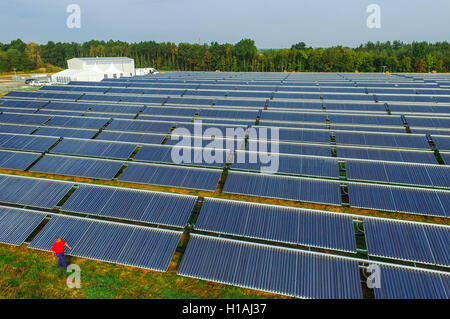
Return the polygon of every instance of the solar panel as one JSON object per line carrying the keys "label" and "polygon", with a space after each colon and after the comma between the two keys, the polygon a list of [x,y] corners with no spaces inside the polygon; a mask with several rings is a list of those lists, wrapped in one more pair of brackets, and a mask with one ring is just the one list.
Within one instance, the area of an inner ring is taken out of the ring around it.
{"label": "solar panel", "polygon": [[231,169],[239,169],[257,171],[276,173],[282,173],[302,175],[319,176],[332,177],[339,178],[339,170],[338,161],[335,159],[320,157],[309,157],[286,155],[282,155],[270,153],[264,153],[240,151],[236,151],[231,165]]}
{"label": "solar panel", "polygon": [[372,103],[368,102],[364,103],[346,103],[330,102],[326,102],[328,103],[324,103],[324,105],[327,111],[365,111],[382,112],[385,114],[386,111],[384,105],[380,104]]}
{"label": "solar panel", "polygon": [[450,136],[442,136],[432,135],[432,139],[435,144],[437,149],[440,150],[450,151]]}
{"label": "solar panel", "polygon": [[19,108],[23,108],[38,109],[43,107],[47,105],[49,103],[46,101],[36,101],[16,100],[5,100],[0,104],[4,107]]}
{"label": "solar panel", "polygon": [[31,243],[28,248],[50,251],[56,236],[61,237],[72,246],[72,250],[65,252],[69,255],[130,266],[154,270],[163,272],[167,270],[182,233],[174,231],[158,229],[148,227],[136,226],[77,218],[73,217],[53,216]]}
{"label": "solar panel", "polygon": [[118,143],[101,141],[91,140],[87,140],[71,139],[65,138],[52,149],[52,153],[70,154],[92,156],[102,157],[109,158],[128,159],[136,148],[136,144]]}
{"label": "solar panel", "polygon": [[50,101],[45,107],[43,110],[58,110],[73,111],[77,111],[84,112],[88,110],[89,106],[88,104],[80,103],[61,102],[59,101]]}
{"label": "solar panel", "polygon": [[189,133],[189,135],[193,135],[198,136],[202,135],[206,137],[211,136],[217,137],[228,136],[233,133],[237,131],[243,136],[247,126],[227,124],[219,125],[221,124],[210,124],[206,123],[207,120],[203,121],[200,119],[192,123],[178,123],[176,126],[176,131],[172,132],[172,136],[176,135],[177,136],[183,135]]}
{"label": "solar panel", "polygon": [[87,104],[89,107],[90,111],[94,112],[111,113],[125,113],[134,114],[134,115],[143,110],[144,108],[143,106],[121,105],[99,104]]}
{"label": "solar panel", "polygon": [[169,194],[146,191],[84,185],[80,185],[76,190],[64,204],[61,209],[65,211],[126,220],[179,227],[184,227],[187,223],[196,200],[195,196]]}
{"label": "solar panel", "polygon": [[197,109],[195,108],[181,107],[163,106],[165,107],[152,106],[148,106],[144,109],[143,114],[155,115],[160,116],[163,118],[163,116],[179,116],[192,117],[197,113]]}
{"label": "solar panel", "polygon": [[448,248],[448,243],[450,243],[450,227],[446,226],[430,224],[419,224],[395,221],[368,219],[364,221],[364,229],[368,252],[372,256],[384,257],[416,262],[446,266],[450,266],[450,252]]}
{"label": "solar panel", "polygon": [[158,144],[161,144],[165,138],[165,135],[161,135],[148,133],[128,133],[108,131],[103,131],[95,138],[98,140],[103,140],[120,141],[134,143]]}
{"label": "solar panel", "polygon": [[274,198],[299,201],[339,205],[341,204],[341,196],[339,183],[315,179],[309,179],[276,175],[270,175],[229,171],[223,192],[254,196]]}
{"label": "solar panel", "polygon": [[[280,141],[305,142],[330,143],[330,132],[327,130],[300,129],[295,129],[281,128],[278,131],[278,137]],[[272,128],[268,128],[255,126],[251,128],[250,135],[250,139],[257,137],[261,140],[277,140],[276,131]]]}
{"label": "solar panel", "polygon": [[3,96],[5,98],[24,97],[28,98],[30,97],[34,97],[36,98],[40,96],[42,94],[38,92],[37,92],[17,91],[12,91]]}
{"label": "solar panel", "polygon": [[243,110],[221,109],[207,109],[203,108],[205,109],[201,109],[197,112],[199,117],[208,118],[220,118],[243,119],[247,119],[256,120],[258,113],[255,109],[255,111]]}
{"label": "solar panel", "polygon": [[29,171],[53,174],[99,179],[110,180],[116,176],[123,164],[122,162],[106,160],[72,157],[53,155],[45,155],[42,159],[33,166]]}
{"label": "solar panel", "polygon": [[49,110],[41,109],[43,110],[39,110],[37,114],[42,114],[40,115],[47,114],[45,115],[67,116],[82,116],[84,112],[68,111],[53,110]]}
{"label": "solar panel", "polygon": [[[179,275],[191,277],[248,288],[303,298],[362,298],[362,294],[358,266],[356,262],[339,259],[335,257],[315,255],[303,251],[225,239],[192,234],[178,272]],[[318,286],[317,281],[324,284]]]}
{"label": "solar panel", "polygon": [[371,126],[349,125],[333,125],[331,124],[329,129],[334,131],[337,130],[357,131],[376,132],[380,132],[393,133],[397,132],[400,133],[404,133],[406,132],[405,128],[400,126],[396,127],[388,126],[380,126],[382,125],[375,126]]}
{"label": "solar panel", "polygon": [[5,169],[20,170],[24,170],[28,167],[39,158],[42,154],[30,153],[26,152],[26,153],[6,151],[0,150],[0,168]]}
{"label": "solar panel", "polygon": [[168,133],[173,126],[174,126],[174,122],[162,122],[142,120],[129,120],[115,119],[108,125],[107,129],[110,130],[131,131],[148,132],[153,132]]}
{"label": "solar panel", "polygon": [[34,136],[26,135],[22,135],[6,134],[0,133],[0,147],[7,149],[23,150],[36,151],[42,152],[46,151],[58,141],[58,138],[54,137]]}
{"label": "solar panel", "polygon": [[46,115],[28,114],[10,113],[3,113],[1,114],[0,115],[0,122],[3,123],[29,124],[34,125],[41,125],[49,120],[52,117],[50,117]]}
{"label": "solar panel", "polygon": [[47,124],[50,126],[66,127],[83,128],[99,129],[106,125],[109,119],[105,118],[97,119],[98,118],[80,117],[72,117],[56,116]]}
{"label": "solar panel", "polygon": [[354,207],[392,211],[425,215],[445,217],[450,217],[448,209],[450,202],[450,192],[444,191],[438,191],[426,189],[387,186],[349,183],[348,188],[350,206]]}
{"label": "solar panel", "polygon": [[318,247],[352,252],[356,253],[356,246],[353,222],[351,218],[343,216],[310,210],[246,202],[233,201],[214,198],[205,198],[199,217],[195,225],[195,230],[207,231],[211,232],[280,242]]}
{"label": "solar panel", "polygon": [[413,126],[423,127],[440,128],[449,128],[450,126],[450,118],[427,117],[416,117],[408,116],[409,115],[405,116],[408,125]]}
{"label": "solar panel", "polygon": [[[278,151],[279,153],[299,155],[306,155],[323,156],[327,156],[327,157],[331,156],[331,147],[326,145],[321,145],[301,144],[281,142],[278,145]],[[273,153],[272,147],[268,147],[268,151],[272,151]],[[249,139],[249,143],[251,142]]]}
{"label": "solar panel", "polygon": [[4,107],[0,107],[0,113],[6,112],[9,113],[23,113],[30,114],[34,113],[39,109],[23,108],[18,108]]}
{"label": "solar panel", "polygon": [[422,128],[410,127],[411,132],[415,134],[421,134],[440,135],[450,135],[450,129],[444,128],[443,129],[437,128]]}
{"label": "solar panel", "polygon": [[0,124],[0,133],[6,133],[25,134],[30,134],[38,128],[37,126],[21,126],[4,124]]}
{"label": "solar panel", "polygon": [[337,94],[329,93],[323,93],[322,96],[323,100],[327,103],[331,100],[336,100],[341,101],[345,100],[350,101],[368,101],[373,102],[374,100],[373,95],[369,94],[347,94],[343,93],[341,94],[335,93]]}
{"label": "solar panel", "polygon": [[67,128],[45,127],[41,127],[41,128],[32,135],[36,135],[52,136],[63,137],[68,137],[79,138],[90,139],[94,137],[98,132],[98,130],[90,129],[79,129]]}
{"label": "solar panel", "polygon": [[262,111],[261,115],[261,119],[264,120],[285,121],[298,122],[312,122],[325,123],[327,117],[325,114],[315,113],[309,113],[287,112],[266,111]]}
{"label": "solar panel", "polygon": [[0,175],[0,202],[46,208],[54,208],[60,200],[66,195],[68,191],[72,188],[73,184],[29,178],[12,176]]}
{"label": "solar panel", "polygon": [[363,145],[385,146],[392,147],[415,148],[429,149],[430,147],[424,135],[402,134],[389,134],[361,132],[354,132],[336,131],[334,132],[336,144]]}
{"label": "solar panel", "polygon": [[45,218],[45,214],[33,213],[23,210],[4,207],[0,205],[0,243],[2,243],[19,246],[29,237],[34,230]]}
{"label": "solar panel", "polygon": [[348,160],[346,163],[346,173],[348,179],[355,180],[376,181],[394,183],[416,185],[424,185],[450,188],[450,167],[442,165],[431,165],[404,163],[399,164],[378,162],[358,161]]}
{"label": "solar panel", "polygon": [[135,102],[137,98],[131,99],[122,98],[118,96],[109,95],[103,94],[104,95],[90,94],[84,94],[78,99],[83,102],[86,101],[92,101],[111,102],[118,102],[122,100],[126,101],[129,100],[131,101],[129,102]]}
{"label": "solar panel", "polygon": [[337,157],[344,158],[350,158],[363,159],[376,160],[387,161],[406,162],[423,163],[432,164],[437,164],[437,161],[433,151],[414,151],[404,150],[388,149],[366,148],[360,148],[348,147],[336,146]]}
{"label": "solar panel", "polygon": [[380,116],[374,115],[370,116],[364,115],[359,115],[337,114],[329,114],[328,117],[331,123],[354,124],[377,125],[403,126],[403,122],[400,116],[393,116],[395,115],[387,116]]}
{"label": "solar panel", "polygon": [[441,157],[446,165],[450,165],[450,153],[444,153],[442,152],[440,153]]}
{"label": "solar panel", "polygon": [[388,266],[380,266],[380,276],[382,278],[382,283],[380,288],[375,288],[374,291],[376,299],[448,299],[450,295],[450,276],[427,271],[407,269]]}
{"label": "solar panel", "polygon": [[244,128],[242,129],[245,129],[250,126],[254,125],[256,120],[248,120],[242,119],[244,120],[234,119],[228,119],[216,118],[210,119],[212,118],[205,118],[197,117],[196,116],[195,121],[202,120],[204,125],[213,126],[212,124],[218,124],[218,126],[223,125],[227,125],[227,124],[233,127],[240,126]]}
{"label": "solar panel", "polygon": [[[227,100],[223,100],[219,99],[215,101],[210,101],[212,102],[210,104],[214,103],[214,105],[219,106],[228,106],[243,107],[247,107],[264,108],[265,104],[265,101],[260,101],[254,100],[248,99],[250,100],[232,100],[234,99]],[[172,99],[169,100],[172,101]]]}
{"label": "solar panel", "polygon": [[201,137],[191,136],[184,136],[175,134],[171,134],[167,141],[166,140],[165,145],[191,146],[198,148],[204,148],[229,149],[241,149],[242,145],[244,141],[244,134],[241,136],[236,136],[233,138],[222,138],[218,136],[213,136],[209,137],[209,138],[205,136]]}
{"label": "solar panel", "polygon": [[133,164],[128,165],[123,174],[119,178],[120,181],[139,183],[163,186],[185,188],[211,191],[215,191],[220,178],[222,174],[222,170],[216,169],[211,169],[184,167],[168,166],[149,164]]}
{"label": "solar panel", "polygon": [[151,145],[144,145],[138,152],[133,159],[141,161],[154,162],[159,162],[173,164],[183,164],[203,166],[224,167],[226,162],[228,152],[224,150],[217,150],[202,148],[195,148],[179,146]]}
{"label": "solar panel", "polygon": [[[322,102],[317,101],[311,102],[284,101],[274,100],[270,100],[268,104],[268,108],[269,110],[276,109],[310,109],[321,110],[322,108]],[[264,103],[262,106],[264,107]]]}

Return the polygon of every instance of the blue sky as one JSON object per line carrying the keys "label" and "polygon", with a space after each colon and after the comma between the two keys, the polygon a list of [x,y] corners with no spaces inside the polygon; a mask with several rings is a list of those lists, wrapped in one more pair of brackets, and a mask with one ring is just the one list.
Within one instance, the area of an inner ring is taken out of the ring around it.
{"label": "blue sky", "polygon": [[[312,0],[308,1],[294,0],[121,0],[0,0],[0,20],[2,24],[0,31],[0,42],[8,42],[19,37],[26,42],[31,41],[42,43],[49,41],[81,42],[93,39],[104,40],[121,40],[129,42],[136,42],[146,40],[199,43],[208,43],[212,41],[235,43],[241,39],[248,37],[254,39],[258,48],[276,48],[289,47],[294,43],[302,41],[314,47],[325,47],[340,44],[353,47],[369,41],[401,40],[405,42],[420,41],[450,41],[450,0]],[[81,29],[69,29],[66,25],[67,16],[66,7],[73,3],[80,5],[81,11]],[[374,3],[381,7],[381,29],[370,29],[366,27],[367,6]]]}

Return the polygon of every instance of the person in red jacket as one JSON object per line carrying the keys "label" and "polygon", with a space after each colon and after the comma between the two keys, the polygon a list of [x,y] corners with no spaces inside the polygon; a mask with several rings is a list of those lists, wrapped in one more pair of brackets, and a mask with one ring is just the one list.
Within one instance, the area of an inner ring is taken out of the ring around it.
{"label": "person in red jacket", "polygon": [[58,268],[63,267],[67,268],[67,264],[64,255],[64,247],[65,245],[68,249],[72,249],[71,248],[62,238],[58,237],[54,243],[52,247],[52,256],[55,261],[57,256],[58,258]]}

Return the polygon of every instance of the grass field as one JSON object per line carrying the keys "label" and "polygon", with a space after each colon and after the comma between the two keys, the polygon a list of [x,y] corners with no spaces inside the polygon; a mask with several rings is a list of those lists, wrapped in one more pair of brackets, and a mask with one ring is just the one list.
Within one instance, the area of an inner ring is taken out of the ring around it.
{"label": "grass field", "polygon": [[171,264],[167,273],[163,273],[100,262],[79,258],[67,257],[68,262],[78,264],[81,269],[81,289],[71,289],[66,286],[67,274],[64,269],[56,268],[57,262],[52,260],[50,253],[32,250],[24,246],[16,247],[0,244],[0,298],[10,299],[15,298],[101,298],[134,298],[138,299],[147,298],[164,298],[175,299],[182,298],[193,299],[202,298],[213,299],[222,298],[226,299],[239,298],[286,298],[282,296],[199,280],[175,275],[178,261],[176,256]]}
{"label": "grass field", "polygon": [[41,87],[34,87],[26,85],[22,82],[17,82],[9,80],[4,80],[0,79],[0,97],[10,92],[11,91],[36,91]]}

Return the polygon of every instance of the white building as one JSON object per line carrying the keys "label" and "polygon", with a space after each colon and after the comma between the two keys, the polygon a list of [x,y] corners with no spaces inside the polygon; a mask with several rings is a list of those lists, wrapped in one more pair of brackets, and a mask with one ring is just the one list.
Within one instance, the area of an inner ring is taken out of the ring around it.
{"label": "white building", "polygon": [[71,81],[99,81],[105,78],[119,78],[125,76],[135,76],[135,69],[134,60],[126,57],[97,57],[95,58],[73,58],[68,60],[68,69],[54,74],[52,76],[52,81],[56,83],[67,83]]}

